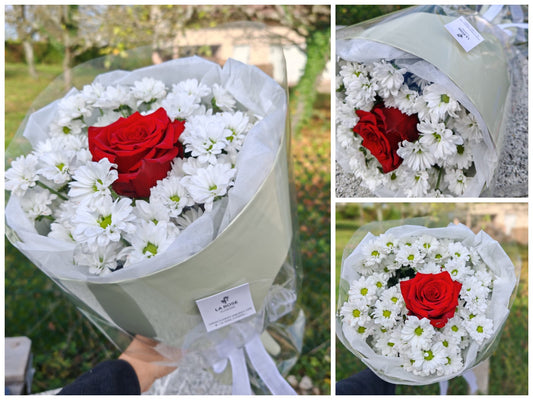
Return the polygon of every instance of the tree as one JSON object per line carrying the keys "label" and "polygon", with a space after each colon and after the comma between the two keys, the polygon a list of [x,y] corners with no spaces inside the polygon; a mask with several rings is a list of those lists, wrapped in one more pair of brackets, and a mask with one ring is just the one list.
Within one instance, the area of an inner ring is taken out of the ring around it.
{"label": "tree", "polygon": [[259,22],[269,25],[279,25],[287,27],[305,39],[306,46],[300,50],[306,54],[307,60],[303,75],[295,88],[291,103],[293,111],[293,132],[298,133],[303,125],[309,121],[317,95],[316,87],[330,57],[330,7],[321,5],[238,5],[230,6],[206,5],[202,6],[180,5],[169,6],[162,5],[142,6],[109,6],[105,14],[106,22],[102,25],[103,35],[109,39],[107,52],[117,54],[125,49],[142,45],[151,44],[153,61],[162,61],[162,51],[171,47],[173,57],[177,57],[178,47],[177,38],[178,34],[188,28],[212,27],[224,23],[243,20]]}
{"label": "tree", "polygon": [[62,47],[64,51],[63,68],[65,87],[69,88],[72,84],[71,70],[74,58],[90,48],[104,45],[104,41],[98,30],[99,25],[101,24],[104,7],[100,6],[78,5],[54,5],[52,6],[34,6],[33,8],[35,21],[39,24],[39,34],[46,38],[54,45]]}
{"label": "tree", "polygon": [[6,8],[5,19],[6,17],[6,23],[10,24],[15,27],[17,35],[17,39],[21,41],[23,48],[26,62],[28,66],[28,72],[32,78],[37,79],[38,75],[35,68],[34,52],[32,43],[34,35],[38,32],[38,25],[32,15],[32,6],[24,5],[13,5]]}

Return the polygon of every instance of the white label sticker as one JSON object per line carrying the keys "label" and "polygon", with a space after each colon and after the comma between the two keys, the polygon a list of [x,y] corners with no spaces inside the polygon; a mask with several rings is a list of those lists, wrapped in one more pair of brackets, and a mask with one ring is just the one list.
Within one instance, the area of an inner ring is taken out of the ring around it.
{"label": "white label sticker", "polygon": [[470,23],[462,16],[455,20],[445,25],[445,27],[448,31],[458,42],[462,46],[467,53],[484,40],[484,39]]}
{"label": "white label sticker", "polygon": [[197,305],[205,325],[208,332],[218,329],[238,321],[256,313],[250,291],[249,284],[247,283],[239,286],[202,299],[196,300]]}

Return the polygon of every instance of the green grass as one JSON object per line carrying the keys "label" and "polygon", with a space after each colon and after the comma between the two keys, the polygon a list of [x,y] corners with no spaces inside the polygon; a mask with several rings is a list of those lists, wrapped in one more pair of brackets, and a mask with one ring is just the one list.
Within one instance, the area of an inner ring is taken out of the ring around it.
{"label": "green grass", "polygon": [[[330,332],[329,328],[330,248],[330,197],[329,96],[321,96],[310,123],[293,142],[295,180],[300,226],[301,254],[304,276],[299,301],[307,317],[307,324],[301,357],[290,373],[300,379],[305,375],[310,377],[323,394],[330,394]],[[6,240],[5,245],[5,336],[28,336],[32,340],[35,374],[31,391],[38,392],[64,386],[99,362],[108,359],[117,357],[119,353],[102,334],[87,321],[57,286],[34,266]],[[5,96],[6,108],[6,145],[11,140],[32,102],[54,77],[61,72],[58,66],[37,66],[40,80],[34,81],[27,76],[25,64],[6,64]]]}
{"label": "green grass", "polygon": [[51,81],[61,73],[61,66],[53,65],[37,65],[37,71],[39,76],[37,80],[32,79],[29,75],[25,64],[5,64],[5,135],[6,139],[5,144],[7,147],[36,97],[49,85]]}
{"label": "green grass", "polygon": [[[526,395],[528,391],[528,249],[526,245],[520,245],[515,247],[503,242],[502,245],[512,259],[520,259],[522,263],[521,273],[517,296],[513,304],[510,315],[504,327],[498,347],[490,359],[489,394],[495,395],[504,394],[508,395],[513,394]],[[401,204],[376,206],[368,205],[350,205],[344,208],[337,206],[336,229],[336,282],[339,283],[340,269],[343,250],[356,230],[361,226],[371,221],[404,218],[410,218],[429,215],[438,220],[445,219],[457,214],[459,221],[464,222],[462,215],[468,204],[413,204],[409,205]],[[336,343],[336,380],[342,380],[367,367],[361,361],[344,347],[337,338]],[[423,386],[397,386],[396,394],[407,395],[435,395],[439,393],[438,384]],[[450,381],[448,394],[468,394],[468,387],[463,378],[457,377]],[[487,219],[479,218],[475,226],[489,231],[491,227]]]}

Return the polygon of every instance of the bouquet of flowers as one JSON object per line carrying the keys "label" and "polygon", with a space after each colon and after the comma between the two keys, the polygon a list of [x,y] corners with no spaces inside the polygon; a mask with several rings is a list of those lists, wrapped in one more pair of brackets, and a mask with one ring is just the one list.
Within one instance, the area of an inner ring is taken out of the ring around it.
{"label": "bouquet of flowers", "polygon": [[[337,160],[344,171],[356,175],[365,187],[380,196],[436,197],[445,196],[477,197],[490,183],[497,165],[509,107],[510,83],[508,38],[499,28],[478,16],[470,15],[466,20],[462,13],[428,6],[420,6],[386,16],[381,19],[337,30],[337,57],[336,142]],[[445,28],[460,17],[481,37],[481,42],[467,52]]]}
{"label": "bouquet of flowers", "polygon": [[517,283],[513,264],[499,244],[482,231],[476,235],[463,225],[452,225],[442,228],[430,228],[412,225],[402,225],[388,230],[378,236],[368,233],[353,251],[347,251],[343,257],[337,326],[338,336],[346,347],[355,354],[378,375],[387,381],[399,384],[427,384],[452,378],[475,366],[489,355],[508,315],[512,303],[511,298]]}
{"label": "bouquet of flowers", "polygon": [[[98,76],[93,83],[75,90],[30,116],[23,133],[34,149],[28,154],[17,157],[6,172],[6,189],[12,191],[6,210],[8,236],[16,247],[66,291],[87,316],[105,330],[109,327],[131,335],[142,335],[161,342],[166,346],[200,354],[208,367],[229,358],[235,371],[245,371],[244,357],[230,357],[235,351],[259,354],[272,370],[258,375],[283,393],[292,391],[263,351],[259,336],[267,324],[292,311],[296,297],[296,274],[289,188],[286,123],[286,91],[259,69],[229,59],[223,67],[193,56],[129,72],[116,71]],[[214,317],[204,315],[199,301],[219,301]],[[250,387],[247,374],[232,378],[240,382],[237,391],[249,393]]]}

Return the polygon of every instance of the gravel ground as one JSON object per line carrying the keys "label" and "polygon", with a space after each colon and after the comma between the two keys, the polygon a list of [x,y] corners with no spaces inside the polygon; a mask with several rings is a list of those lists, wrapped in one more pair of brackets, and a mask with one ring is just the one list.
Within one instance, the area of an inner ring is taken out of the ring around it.
{"label": "gravel ground", "polygon": [[[512,94],[511,116],[508,121],[508,125],[500,161],[494,175],[492,190],[481,193],[483,197],[526,197],[528,193],[528,64],[526,47],[523,56],[514,59],[516,75],[513,81]],[[375,197],[372,193],[361,185],[361,180],[346,172],[336,163],[336,197],[340,198],[361,197]]]}

